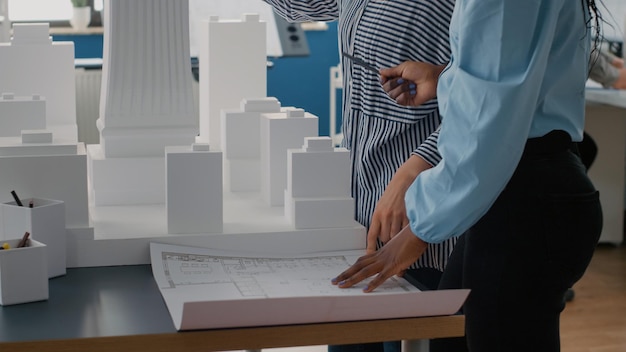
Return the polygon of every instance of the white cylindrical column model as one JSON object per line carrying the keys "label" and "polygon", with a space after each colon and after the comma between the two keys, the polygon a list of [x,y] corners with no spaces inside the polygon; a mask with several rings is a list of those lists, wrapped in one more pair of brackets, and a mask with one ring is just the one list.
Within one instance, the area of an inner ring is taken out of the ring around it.
{"label": "white cylindrical column model", "polygon": [[191,66],[189,55],[189,33],[188,0],[106,0],[104,15],[104,45],[100,116],[97,122],[105,157],[162,156],[166,145],[189,145],[194,142],[197,135],[197,124],[193,102]]}

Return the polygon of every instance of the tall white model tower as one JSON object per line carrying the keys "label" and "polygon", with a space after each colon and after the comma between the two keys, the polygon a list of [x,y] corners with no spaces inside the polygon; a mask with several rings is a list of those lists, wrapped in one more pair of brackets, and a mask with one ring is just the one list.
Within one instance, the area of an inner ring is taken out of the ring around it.
{"label": "tall white model tower", "polygon": [[221,138],[221,110],[238,108],[242,99],[266,97],[267,64],[266,53],[266,22],[261,22],[258,14],[244,14],[241,20],[234,20],[222,19],[212,15],[208,21],[203,21],[201,28],[200,51],[199,55],[200,71],[199,89],[200,139],[210,144],[212,149],[223,148]]}
{"label": "tall white model tower", "polygon": [[105,157],[163,156],[165,145],[189,145],[195,141],[197,126],[193,101],[191,66],[189,51],[189,34],[188,1],[164,0],[106,0],[104,15],[104,49],[100,117],[97,122],[102,147]]}
{"label": "tall white model tower", "polygon": [[193,101],[191,64],[189,53],[189,25],[188,0],[106,0],[104,15],[104,47],[100,115],[97,124],[100,135],[100,145],[88,145],[92,197],[96,205],[153,204],[165,202],[165,182],[164,155],[166,146],[192,145],[198,133],[198,125]]}

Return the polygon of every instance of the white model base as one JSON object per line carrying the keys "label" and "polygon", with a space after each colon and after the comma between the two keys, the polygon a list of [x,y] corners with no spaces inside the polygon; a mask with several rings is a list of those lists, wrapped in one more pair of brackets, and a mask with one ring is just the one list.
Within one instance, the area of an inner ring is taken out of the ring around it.
{"label": "white model base", "polygon": [[324,251],[366,249],[366,232],[364,227],[356,223],[352,227],[297,230],[285,218],[282,207],[271,207],[265,204],[258,193],[236,193],[224,192],[224,221],[222,233],[178,234],[169,234],[167,230],[165,205],[90,206],[90,211],[93,227],[93,239],[89,229],[68,229],[68,267],[82,267],[150,264],[149,243],[154,242],[254,253],[300,254]]}
{"label": "white model base", "polygon": [[97,125],[100,132],[100,145],[104,153],[107,158],[121,157],[162,157],[165,146],[187,145],[191,145],[195,140],[197,133],[195,127],[191,128],[182,127],[162,127],[158,128],[152,127],[140,128],[136,127],[132,128],[112,128],[103,126],[102,122],[99,118]]}
{"label": "white model base", "polygon": [[105,158],[101,145],[87,145],[88,168],[91,190],[91,200],[96,206],[111,205],[152,204],[165,204],[165,165],[164,156],[156,157],[112,158]]}

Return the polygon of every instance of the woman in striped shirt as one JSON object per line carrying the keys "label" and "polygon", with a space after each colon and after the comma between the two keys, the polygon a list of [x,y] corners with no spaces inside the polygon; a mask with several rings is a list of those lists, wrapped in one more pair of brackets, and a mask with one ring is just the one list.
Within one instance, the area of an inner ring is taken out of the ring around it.
{"label": "woman in striped shirt", "polygon": [[[394,211],[400,206],[404,210],[404,193],[420,170],[411,170],[391,180],[398,170],[413,154],[423,158],[423,165],[429,167],[439,162],[435,139],[429,137],[441,123],[436,99],[430,99],[418,107],[405,107],[390,98],[381,86],[379,74],[341,54],[344,85],[343,98],[342,130],[344,138],[342,145],[350,150],[352,174],[352,193],[356,203],[356,220],[368,229],[368,248],[372,248],[372,240],[387,241],[409,222],[404,211]],[[442,70],[450,55],[448,33],[449,24],[455,0],[265,0],[283,17],[290,21],[338,21],[339,41],[340,52],[357,58],[378,69],[395,66],[407,60],[430,63]],[[451,239],[431,246],[406,274],[407,279],[415,278],[427,286],[435,288],[456,240]]]}

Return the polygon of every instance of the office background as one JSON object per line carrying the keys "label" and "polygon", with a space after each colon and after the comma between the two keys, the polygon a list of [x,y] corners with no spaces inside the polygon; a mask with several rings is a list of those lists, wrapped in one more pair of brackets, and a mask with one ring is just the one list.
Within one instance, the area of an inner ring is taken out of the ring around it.
{"label": "office background", "polygon": [[[268,61],[272,63],[267,73],[267,94],[271,97],[275,97],[280,101],[282,106],[293,106],[301,108],[319,117],[319,135],[328,135],[329,129],[330,89],[329,85],[330,77],[330,68],[337,65],[339,61],[337,41],[337,28],[336,23],[329,23],[326,30],[305,31],[311,55],[300,57],[269,57]],[[75,58],[102,58],[103,46],[103,36],[99,34],[74,34],[53,35],[53,41],[75,41]],[[337,107],[337,116],[340,116],[340,103]],[[337,96],[340,97],[340,92],[336,92]]]}

